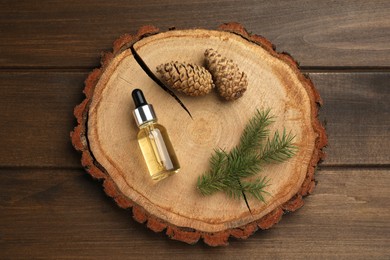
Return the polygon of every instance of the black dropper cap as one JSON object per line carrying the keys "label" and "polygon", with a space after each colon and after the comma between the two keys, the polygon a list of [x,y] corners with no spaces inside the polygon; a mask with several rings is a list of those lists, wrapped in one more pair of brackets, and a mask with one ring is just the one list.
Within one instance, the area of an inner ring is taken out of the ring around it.
{"label": "black dropper cap", "polygon": [[134,89],[132,92],[132,97],[136,108],[138,108],[148,104],[144,96],[143,92],[139,89]]}
{"label": "black dropper cap", "polygon": [[133,114],[137,124],[139,126],[151,121],[157,121],[157,117],[156,116],[152,105],[147,103],[142,91],[139,89],[134,89],[132,92],[132,97],[136,108],[134,109]]}

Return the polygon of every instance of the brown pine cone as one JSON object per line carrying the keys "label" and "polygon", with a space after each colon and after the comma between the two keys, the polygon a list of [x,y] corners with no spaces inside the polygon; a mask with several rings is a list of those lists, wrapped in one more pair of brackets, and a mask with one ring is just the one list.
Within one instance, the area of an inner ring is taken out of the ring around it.
{"label": "brown pine cone", "polygon": [[181,63],[177,62],[173,62],[162,64],[157,67],[157,71],[160,75],[163,81],[167,82],[167,85],[178,91],[190,96],[200,96],[205,95],[211,91],[214,87],[211,74],[203,67],[193,64]]}
{"label": "brown pine cone", "polygon": [[237,99],[242,96],[247,89],[248,82],[246,74],[244,72],[240,72],[238,67],[233,61],[221,56],[218,52],[212,49],[208,49],[204,52],[206,64],[207,69],[211,72],[214,82],[219,93],[224,99],[229,100],[233,100]]}

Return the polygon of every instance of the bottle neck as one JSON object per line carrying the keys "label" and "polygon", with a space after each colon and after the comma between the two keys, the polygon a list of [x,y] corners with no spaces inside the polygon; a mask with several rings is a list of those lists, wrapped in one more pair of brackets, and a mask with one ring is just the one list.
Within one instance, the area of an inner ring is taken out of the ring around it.
{"label": "bottle neck", "polygon": [[143,124],[139,125],[139,128],[142,129],[148,127],[148,126],[153,125],[157,123],[157,120],[152,120],[150,121],[144,122]]}
{"label": "bottle neck", "polygon": [[134,117],[136,122],[138,126],[140,126],[151,121],[157,121],[157,117],[156,116],[152,105],[151,104],[147,104],[140,107],[137,107],[133,112]]}

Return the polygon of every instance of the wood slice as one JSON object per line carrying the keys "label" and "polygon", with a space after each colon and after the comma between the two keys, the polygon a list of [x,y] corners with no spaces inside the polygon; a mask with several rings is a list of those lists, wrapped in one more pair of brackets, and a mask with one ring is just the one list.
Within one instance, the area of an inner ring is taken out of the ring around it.
{"label": "wood slice", "polygon": [[[213,246],[227,244],[229,236],[245,239],[259,228],[266,229],[278,222],[285,211],[294,211],[303,205],[302,197],[312,192],[314,185],[314,168],[324,155],[322,149],[327,143],[325,131],[318,121],[318,106],[321,100],[311,81],[300,72],[297,64],[288,54],[275,52],[272,44],[261,36],[248,34],[240,24],[231,23],[220,26],[218,30],[191,29],[162,32],[152,26],[142,27],[136,35],[125,35],[114,43],[113,52],[103,56],[102,68],[94,70],[87,79],[85,90],[86,98],[74,111],[79,124],[71,134],[74,147],[82,152],[82,164],[91,175],[104,181],[103,185],[107,194],[113,198],[120,207],[133,209],[133,217],[141,223],[146,222],[148,227],[157,232],[165,230],[171,238],[195,244],[201,237],[208,244]],[[267,166],[259,175],[269,177],[271,185],[266,189],[270,194],[264,203],[248,197],[252,215],[248,210],[244,200],[231,199],[221,192],[210,196],[202,196],[196,189],[197,178],[209,168],[209,158],[215,148],[230,149],[238,144],[240,136],[245,125],[257,109],[270,109],[276,118],[270,133],[285,128],[293,133],[299,150],[293,158],[283,163]],[[214,92],[203,97],[190,97],[177,94],[192,114],[193,120],[174,99],[151,80],[137,63],[129,49],[132,45],[155,74],[158,64],[175,61],[204,64],[204,51],[208,48],[213,48],[236,63],[248,76],[248,89],[240,99],[232,102],[225,102]],[[160,123],[167,128],[181,165],[181,172],[159,182],[153,181],[149,175],[136,139],[138,129],[132,116],[133,104],[130,92],[135,88],[142,89],[147,99],[155,108]]]}

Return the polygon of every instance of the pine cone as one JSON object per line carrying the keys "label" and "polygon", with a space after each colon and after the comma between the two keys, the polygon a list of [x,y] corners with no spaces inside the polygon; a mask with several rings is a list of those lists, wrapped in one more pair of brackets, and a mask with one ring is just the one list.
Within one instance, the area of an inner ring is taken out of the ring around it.
{"label": "pine cone", "polygon": [[238,67],[233,61],[221,56],[218,52],[212,49],[207,49],[204,54],[206,62],[206,66],[211,73],[215,84],[218,91],[221,96],[227,100],[233,100],[237,99],[243,95],[247,88],[248,83],[246,74],[244,72],[240,72]]}
{"label": "pine cone", "polygon": [[211,91],[214,87],[211,74],[203,67],[193,64],[181,63],[177,62],[173,62],[162,64],[157,67],[157,71],[161,76],[161,77],[169,86],[178,91],[190,96],[200,96],[205,95]]}

